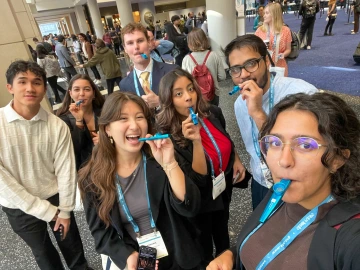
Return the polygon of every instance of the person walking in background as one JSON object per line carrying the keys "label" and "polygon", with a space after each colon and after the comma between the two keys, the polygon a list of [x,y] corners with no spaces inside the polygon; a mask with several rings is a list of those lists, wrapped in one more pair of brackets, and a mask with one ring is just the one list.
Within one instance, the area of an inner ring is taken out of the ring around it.
{"label": "person walking in background", "polygon": [[354,0],[353,4],[354,12],[354,28],[355,29],[351,30],[351,34],[355,34],[358,33],[359,29],[359,24],[360,8],[360,0]]}
{"label": "person walking in background", "polygon": [[[173,42],[177,49],[179,50],[179,54],[175,57],[175,64],[179,66],[182,66],[182,61],[185,56],[189,53],[189,49],[187,43],[186,35],[182,34],[179,34],[172,23],[169,22],[164,25],[168,39],[169,41]],[[180,20],[179,16],[175,15],[172,17],[172,21],[177,21],[178,17],[180,22]]]}
{"label": "person walking in background", "polygon": [[290,29],[284,25],[283,16],[281,6],[279,3],[270,3],[265,7],[264,14],[264,24],[256,30],[255,35],[259,36],[263,40],[268,42],[269,44],[268,50],[276,67],[280,67],[284,68],[284,76],[288,76],[288,66],[285,58],[290,54],[291,50],[291,45],[292,39]]}
{"label": "person walking in background", "polygon": [[[82,55],[82,46],[81,42],[80,42],[75,34],[72,34],[71,37],[73,41],[73,44],[74,52],[80,64],[84,64],[84,61]],[[88,73],[87,69],[83,68],[84,73],[88,75]]]}
{"label": "person walking in background", "polygon": [[[87,161],[91,155],[93,147],[98,143],[98,118],[100,115],[105,99],[89,76],[84,74],[78,74],[73,77],[69,84],[69,89],[66,94],[62,106],[57,111],[57,115],[67,124],[70,129],[72,140],[73,141],[77,172],[80,169],[81,165]],[[78,105],[77,105],[79,101],[83,101]]]}
{"label": "person walking in background", "polygon": [[[79,36],[79,38],[82,48],[83,53],[85,57],[88,61],[90,61],[94,54],[93,53],[93,48],[89,40],[87,40],[87,38],[85,34],[81,33],[77,35]],[[92,66],[90,66],[90,70],[91,69],[93,73],[95,78],[94,83],[97,85],[101,85],[101,77],[96,67],[96,65]]]}
{"label": "person walking in background", "polygon": [[109,95],[112,93],[115,85],[115,83],[119,86],[122,76],[120,65],[119,61],[114,53],[111,49],[107,48],[103,40],[97,39],[95,43],[96,49],[95,55],[85,64],[80,66],[85,68],[93,66],[100,64],[106,79],[108,94]]}
{"label": "person walking in background", "polygon": [[70,55],[68,50],[67,49],[64,45],[66,41],[64,36],[62,35],[58,35],[60,36],[57,36],[58,43],[56,44],[55,51],[59,61],[60,67],[64,69],[67,79],[68,83],[71,79],[71,77],[77,74],[77,72],[74,67],[76,65],[75,62]]}
{"label": "person walking in background", "polygon": [[[328,22],[325,29],[324,36],[333,36],[332,29],[337,16],[336,1],[337,0],[330,0],[328,4],[328,8],[327,17]],[[329,34],[328,32],[329,29]]]}
{"label": "person walking in background", "polygon": [[264,20],[263,15],[264,17],[264,6],[259,6],[258,9],[258,14],[255,19],[254,22],[253,30],[257,30],[259,27],[263,25]]}
{"label": "person walking in background", "polygon": [[103,38],[102,38],[105,43],[106,47],[109,47],[107,48],[112,49],[112,41],[111,34],[110,36],[109,30],[105,30],[105,34],[103,36]]}
{"label": "person walking in background", "polygon": [[62,101],[58,92],[58,90],[62,93],[65,98],[66,92],[66,90],[61,87],[57,82],[58,77],[61,71],[61,69],[57,59],[53,55],[49,55],[48,51],[42,46],[37,46],[37,62],[41,68],[42,67],[46,72],[46,74],[47,80],[50,86],[51,87],[55,97],[55,103],[61,103],[61,100]]}
{"label": "person walking in background", "polygon": [[305,44],[306,49],[310,50],[312,41],[314,25],[315,25],[316,15],[319,11],[320,6],[318,0],[304,0],[300,6],[299,15],[302,16],[302,20],[300,28],[299,35],[300,44],[302,44],[303,40],[305,36],[305,33],[307,33],[306,40],[306,46]]}
{"label": "person walking in background", "polygon": [[[185,56],[182,63],[182,68],[192,74],[197,65],[202,65],[206,59],[205,64],[211,74],[214,85],[213,93],[210,93],[213,95],[213,99],[209,100],[205,97],[206,100],[212,104],[218,106],[219,104],[220,88],[218,82],[226,79],[226,75],[224,67],[221,59],[216,53],[209,50],[210,46],[209,40],[201,28],[194,28],[189,34],[187,38],[188,42],[188,46],[192,53]],[[196,62],[192,59],[194,58]]]}

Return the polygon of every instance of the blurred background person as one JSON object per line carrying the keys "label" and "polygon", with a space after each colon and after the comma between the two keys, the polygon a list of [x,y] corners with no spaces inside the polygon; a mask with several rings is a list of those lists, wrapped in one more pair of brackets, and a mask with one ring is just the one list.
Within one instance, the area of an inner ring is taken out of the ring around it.
{"label": "blurred background person", "polygon": [[[181,67],[182,65],[183,58],[189,53],[189,49],[187,43],[186,35],[178,33],[178,31],[177,31],[172,23],[169,22],[164,25],[169,42],[170,41],[174,44],[179,51],[179,53],[175,58],[175,64]],[[175,15],[172,17],[176,17],[175,16],[179,17],[180,16]]]}
{"label": "blurred background person", "polygon": [[254,22],[253,30],[257,30],[259,27],[263,25],[264,20],[263,15],[264,17],[264,6],[259,6],[258,9],[258,14],[255,19]]}
{"label": "blurred background person", "polygon": [[[332,30],[334,24],[337,16],[336,1],[337,0],[330,0],[328,3],[328,7],[327,18],[328,22],[325,29],[324,34],[324,36],[331,36],[333,35]],[[328,31],[329,29],[329,33]]]}

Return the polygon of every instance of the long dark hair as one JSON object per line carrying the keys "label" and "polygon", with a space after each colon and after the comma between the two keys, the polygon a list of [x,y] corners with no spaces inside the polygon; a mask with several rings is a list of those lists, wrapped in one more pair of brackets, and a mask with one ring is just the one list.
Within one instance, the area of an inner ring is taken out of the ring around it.
{"label": "long dark hair", "polygon": [[[86,198],[86,193],[90,192],[95,194],[94,201],[99,201],[96,205],[99,217],[105,223],[107,227],[110,225],[110,213],[113,206],[116,202],[116,190],[115,177],[117,160],[116,159],[116,148],[110,141],[105,130],[107,125],[120,119],[121,114],[121,110],[125,103],[130,101],[136,103],[143,110],[148,126],[148,132],[152,134],[151,112],[147,105],[143,100],[143,99],[131,93],[123,93],[119,91],[110,95],[106,100],[99,121],[99,143],[94,147],[91,158],[87,164],[83,168],[79,170],[79,187],[82,199]],[[142,148],[149,156],[150,152],[148,144],[144,143]]]}
{"label": "long dark hair", "polygon": [[37,57],[40,59],[44,59],[46,55],[50,54],[48,52],[43,45],[39,44],[41,45],[37,45],[36,48]]}
{"label": "long dark hair", "polygon": [[[344,100],[334,95],[325,93],[318,93],[311,95],[300,93],[299,94],[291,95],[285,98],[274,107],[259,134],[259,138],[269,134],[274,125],[279,114],[286,110],[301,110],[311,112],[316,118],[318,122],[318,131],[325,140],[327,145],[326,150],[322,156],[321,161],[324,166],[330,170],[332,161],[336,158],[340,158],[346,163],[334,173],[330,173],[332,194],[336,196],[338,200],[350,200],[360,195],[360,172],[358,169],[360,162],[360,123],[355,113]],[[345,149],[350,150],[350,157],[346,155]]]}
{"label": "long dark hair", "polygon": [[194,87],[195,91],[197,95],[197,104],[196,104],[198,116],[202,118],[207,116],[209,110],[209,106],[207,102],[203,99],[201,91],[196,81],[191,74],[186,71],[179,68],[177,68],[167,73],[161,80],[159,87],[159,96],[160,100],[161,108],[160,112],[156,115],[156,119],[157,129],[163,133],[170,133],[177,144],[183,147],[187,146],[188,142],[184,137],[182,133],[182,121],[181,116],[176,110],[173,104],[173,87],[175,82],[181,77],[185,77],[189,79],[192,83]]}
{"label": "long dark hair", "polygon": [[101,93],[95,84],[88,75],[84,74],[78,74],[74,76],[73,76],[71,80],[70,81],[68,90],[65,95],[62,105],[57,111],[57,116],[59,116],[68,113],[69,109],[69,107],[72,102],[69,90],[71,90],[74,83],[76,81],[80,79],[85,80],[87,80],[90,84],[94,92],[94,98],[92,102],[93,110],[99,110],[103,107],[105,100]]}

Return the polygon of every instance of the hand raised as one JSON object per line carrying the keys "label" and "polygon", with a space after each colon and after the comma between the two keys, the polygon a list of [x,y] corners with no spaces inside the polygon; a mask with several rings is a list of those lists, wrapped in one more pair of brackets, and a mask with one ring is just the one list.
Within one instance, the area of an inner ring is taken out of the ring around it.
{"label": "hand raised", "polygon": [[182,122],[182,132],[185,138],[190,140],[193,141],[201,141],[200,128],[200,124],[196,125],[193,124],[190,114],[189,117]]}
{"label": "hand raised", "polygon": [[[156,140],[150,141],[152,140],[147,140],[146,143],[148,143],[151,149],[153,155],[157,162],[162,166],[164,165],[162,164],[168,164],[175,160],[174,153],[174,148],[171,139],[167,138],[168,139],[162,139]],[[151,135],[147,133],[146,138],[151,137]]]}
{"label": "hand raised", "polygon": [[80,105],[76,105],[76,103],[71,103],[69,107],[69,110],[72,115],[73,115],[76,120],[82,120],[84,116],[84,113],[82,107],[83,109],[83,105],[81,102]]}

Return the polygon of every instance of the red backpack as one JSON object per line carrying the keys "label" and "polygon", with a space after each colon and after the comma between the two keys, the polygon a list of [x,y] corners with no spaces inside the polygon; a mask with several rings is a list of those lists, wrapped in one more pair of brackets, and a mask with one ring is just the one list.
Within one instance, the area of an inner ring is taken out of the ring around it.
{"label": "red backpack", "polygon": [[192,76],[194,77],[198,84],[201,90],[203,96],[205,100],[210,101],[214,99],[215,93],[215,88],[214,81],[210,72],[206,65],[206,63],[207,59],[211,52],[209,50],[206,56],[202,65],[199,65],[196,61],[192,54],[189,54],[190,57],[196,65],[192,72]]}

